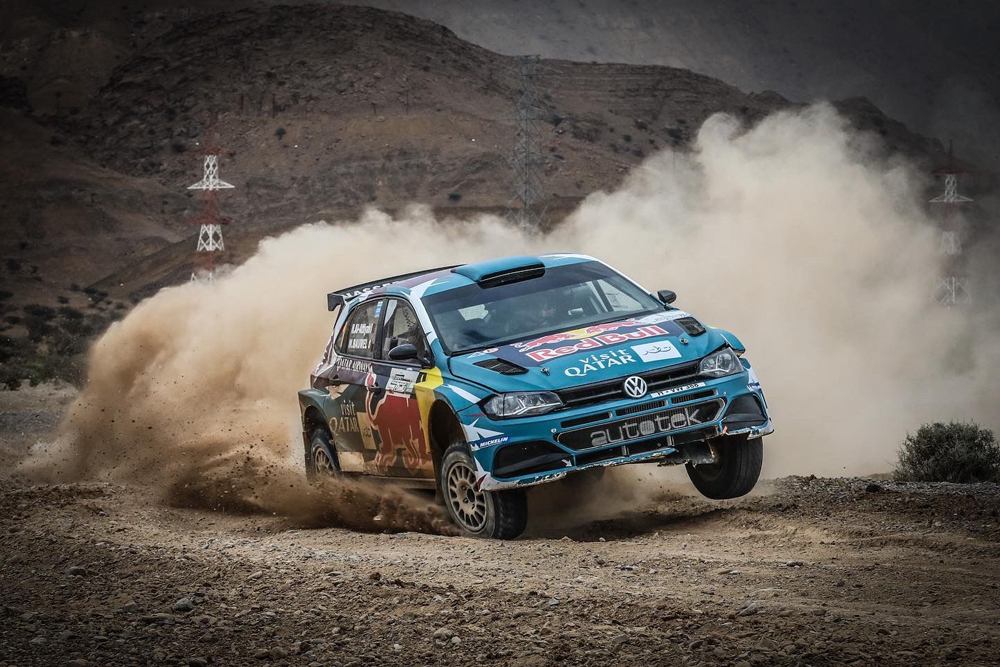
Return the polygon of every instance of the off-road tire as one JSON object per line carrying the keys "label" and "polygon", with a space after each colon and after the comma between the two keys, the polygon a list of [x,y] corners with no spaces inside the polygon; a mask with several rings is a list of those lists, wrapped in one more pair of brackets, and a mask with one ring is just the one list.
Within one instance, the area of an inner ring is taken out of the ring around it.
{"label": "off-road tire", "polygon": [[[524,531],[527,521],[527,504],[525,492],[520,489],[485,492],[474,489],[476,466],[465,444],[454,444],[445,451],[440,465],[438,484],[446,508],[453,522],[465,533],[478,537],[501,539],[514,539]],[[482,517],[478,517],[480,504]]]}
{"label": "off-road tire", "polygon": [[730,499],[744,496],[752,490],[759,478],[763,459],[762,437],[750,440],[745,435],[725,436],[713,442],[720,459],[719,463],[694,466],[688,462],[686,466],[689,477],[694,485],[702,495],[715,500]]}
{"label": "off-road tire", "polygon": [[340,473],[339,465],[335,454],[331,455],[331,435],[325,428],[317,428],[311,433],[307,465],[307,475],[311,483],[317,483],[325,477],[338,477]]}

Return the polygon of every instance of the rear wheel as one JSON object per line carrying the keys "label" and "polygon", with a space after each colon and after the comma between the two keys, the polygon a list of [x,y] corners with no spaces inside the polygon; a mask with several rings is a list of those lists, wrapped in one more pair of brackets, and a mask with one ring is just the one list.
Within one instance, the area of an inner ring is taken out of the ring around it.
{"label": "rear wheel", "polygon": [[759,478],[763,457],[762,437],[749,440],[745,434],[738,436],[725,436],[712,442],[719,459],[717,463],[694,466],[688,462],[686,467],[689,476],[695,487],[706,497],[717,500],[736,498],[747,494],[753,489]]}
{"label": "rear wheel", "polygon": [[524,531],[527,519],[527,505],[524,490],[508,490],[489,492],[478,489],[475,463],[464,444],[451,445],[443,455],[439,473],[439,484],[448,513],[456,525],[469,534],[480,537],[504,539],[514,539]]}
{"label": "rear wheel", "polygon": [[318,428],[311,434],[309,460],[310,464],[308,472],[311,481],[317,481],[325,477],[335,477],[339,475],[340,471],[335,458],[330,452],[331,442],[330,434],[324,428]]}

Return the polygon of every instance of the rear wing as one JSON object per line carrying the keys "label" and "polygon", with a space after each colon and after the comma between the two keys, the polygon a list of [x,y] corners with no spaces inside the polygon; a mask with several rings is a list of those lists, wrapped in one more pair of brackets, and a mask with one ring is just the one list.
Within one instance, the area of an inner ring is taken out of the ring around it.
{"label": "rear wing", "polygon": [[354,298],[364,293],[415,277],[452,269],[463,265],[453,265],[424,270],[395,276],[357,285],[328,293],[328,310],[332,311]]}

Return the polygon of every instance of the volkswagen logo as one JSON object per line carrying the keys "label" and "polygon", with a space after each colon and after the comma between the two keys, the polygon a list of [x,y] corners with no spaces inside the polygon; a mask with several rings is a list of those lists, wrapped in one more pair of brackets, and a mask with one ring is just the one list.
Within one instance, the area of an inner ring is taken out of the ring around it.
{"label": "volkswagen logo", "polygon": [[647,392],[647,384],[641,377],[635,376],[630,376],[624,381],[623,388],[627,396],[634,398],[642,398]]}

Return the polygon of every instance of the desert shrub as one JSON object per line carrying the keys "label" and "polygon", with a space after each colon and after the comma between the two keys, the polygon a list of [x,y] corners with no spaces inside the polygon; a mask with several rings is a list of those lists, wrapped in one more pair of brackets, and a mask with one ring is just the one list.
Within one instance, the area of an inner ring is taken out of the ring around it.
{"label": "desert shrub", "polygon": [[587,123],[570,125],[570,135],[579,140],[594,143],[600,138],[600,128],[595,125]]}
{"label": "desert shrub", "polygon": [[6,336],[0,336],[0,384],[10,390],[18,389],[23,379],[27,376],[28,372],[25,366],[25,359],[30,353],[31,349],[29,344],[22,338],[14,338]]}
{"label": "desert shrub", "polygon": [[1000,482],[1000,449],[992,432],[973,423],[951,422],[947,424],[941,423],[925,424],[920,427],[915,435],[908,434],[899,451],[899,458],[894,474],[896,480],[905,481],[971,483],[978,482]]}
{"label": "desert shrub", "polygon": [[80,319],[85,316],[82,312],[77,309],[70,306],[64,306],[59,308],[59,313],[63,318],[72,320],[76,320]]}
{"label": "desert shrub", "polygon": [[23,307],[24,313],[23,324],[27,328],[29,341],[38,342],[53,331],[53,327],[50,323],[57,313],[53,308],[39,304],[29,304]]}
{"label": "desert shrub", "polygon": [[23,309],[26,316],[35,317],[44,320],[51,320],[56,314],[56,310],[51,307],[39,304],[27,304]]}

